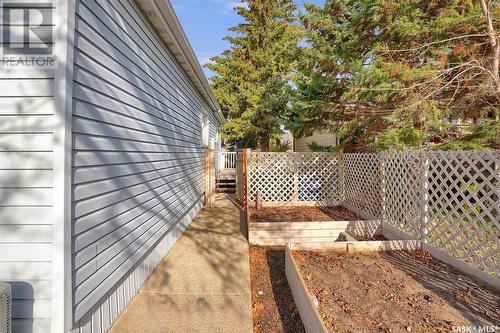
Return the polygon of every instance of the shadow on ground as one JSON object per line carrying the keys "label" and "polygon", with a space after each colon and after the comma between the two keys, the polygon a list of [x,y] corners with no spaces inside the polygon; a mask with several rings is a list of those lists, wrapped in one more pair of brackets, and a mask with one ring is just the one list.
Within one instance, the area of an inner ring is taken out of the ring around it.
{"label": "shadow on ground", "polygon": [[250,284],[248,261],[248,243],[241,233],[240,220],[240,211],[232,204],[227,195],[218,195],[216,208],[204,208],[162,262],[112,329],[116,332],[159,331],[220,332],[252,332]]}
{"label": "shadow on ground", "polygon": [[433,259],[426,263],[413,259],[411,254],[401,251],[393,252],[382,252],[381,256],[393,265],[408,274],[415,280],[438,295],[472,322],[480,326],[485,326],[498,325],[500,322],[500,293],[496,292],[474,278],[457,270],[452,267],[437,260]]}

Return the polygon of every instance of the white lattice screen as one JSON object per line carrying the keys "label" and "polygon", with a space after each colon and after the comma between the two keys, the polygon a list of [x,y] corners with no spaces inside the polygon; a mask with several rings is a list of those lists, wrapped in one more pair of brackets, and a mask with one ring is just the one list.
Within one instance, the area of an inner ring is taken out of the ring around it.
{"label": "white lattice screen", "polygon": [[420,239],[422,231],[421,221],[423,216],[425,188],[423,168],[421,161],[421,153],[411,151],[409,152],[390,152],[381,154],[383,178],[383,197],[385,209],[384,210],[384,218],[389,223],[412,235],[418,239]]}
{"label": "white lattice screen", "polygon": [[428,212],[426,228],[426,238],[430,244],[443,250],[450,254],[463,260],[481,270],[500,278],[500,189],[500,152],[426,152],[425,156],[428,166]]}
{"label": "white lattice screen", "polygon": [[500,279],[500,152],[465,152],[409,151],[374,154],[285,153],[252,153],[248,165],[248,200],[254,202],[257,190],[261,190],[264,202],[291,203],[316,202],[322,204],[335,204],[344,202],[376,217],[382,217],[385,221],[447,253],[458,258],[491,275]]}
{"label": "white lattice screen", "polygon": [[266,202],[289,203],[301,203],[312,202],[322,204],[339,204],[342,200],[342,192],[343,178],[341,154],[317,153],[265,153],[251,152],[248,164],[248,175],[249,179],[248,200],[255,201],[257,191],[262,192],[262,200]]}
{"label": "white lattice screen", "polygon": [[378,154],[344,154],[344,176],[345,182],[344,186],[345,194],[345,202],[377,218],[382,218],[382,200],[380,158]]}

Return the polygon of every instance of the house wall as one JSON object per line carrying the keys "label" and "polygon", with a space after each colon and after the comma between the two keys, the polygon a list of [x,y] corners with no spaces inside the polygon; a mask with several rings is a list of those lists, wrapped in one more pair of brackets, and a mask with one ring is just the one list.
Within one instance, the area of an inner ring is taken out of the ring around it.
{"label": "house wall", "polygon": [[13,292],[13,332],[50,332],[52,277],[53,163],[54,106],[54,70],[22,69],[10,69],[0,68],[0,281],[5,281],[11,284]]}
{"label": "house wall", "polygon": [[[147,19],[133,1],[98,0],[77,2],[73,98],[73,264],[74,276],[73,287],[74,317],[81,332],[102,332],[108,329],[201,208],[204,188],[204,150],[201,146],[201,112],[209,108],[151,26]],[[213,139],[218,125],[215,118],[210,111],[210,135]]]}
{"label": "house wall", "polygon": [[320,133],[316,132],[311,136],[300,138],[294,140],[294,152],[308,152],[311,150],[307,147],[310,143],[315,142],[323,146],[327,146],[331,145],[333,146],[337,145],[337,139],[335,134],[327,133]]}
{"label": "house wall", "polygon": [[0,281],[10,282],[13,290],[13,332],[46,332],[50,330],[52,255],[53,157],[53,128],[54,108],[53,91],[54,85],[53,70],[40,71],[36,70],[25,71],[17,70],[7,72],[3,70],[0,73]]}

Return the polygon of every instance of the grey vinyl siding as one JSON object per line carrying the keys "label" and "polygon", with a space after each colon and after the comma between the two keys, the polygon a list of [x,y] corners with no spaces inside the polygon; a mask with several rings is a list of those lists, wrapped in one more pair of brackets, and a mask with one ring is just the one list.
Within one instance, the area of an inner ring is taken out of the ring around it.
{"label": "grey vinyl siding", "polygon": [[54,89],[54,70],[28,70],[16,69],[7,71],[0,69],[0,281],[5,281],[11,284],[13,292],[13,332],[50,332],[52,276],[53,157]]}
{"label": "grey vinyl siding", "polygon": [[[204,189],[203,176],[204,150],[201,146],[201,111],[209,108],[134,2],[126,0],[82,0],[77,2],[74,69],[73,112],[73,288],[74,316],[81,331],[104,332],[130,300],[148,274],[137,270],[146,262],[150,273],[174,243],[199,209]],[[126,289],[124,299],[120,288]],[[216,126],[216,118],[209,120]],[[154,251],[155,259],[148,259]],[[211,127],[211,132],[215,132],[217,127]]]}

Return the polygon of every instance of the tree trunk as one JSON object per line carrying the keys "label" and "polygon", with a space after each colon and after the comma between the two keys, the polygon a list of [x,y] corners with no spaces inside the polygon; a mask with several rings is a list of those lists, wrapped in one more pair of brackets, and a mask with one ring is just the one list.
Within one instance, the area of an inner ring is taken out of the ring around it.
{"label": "tree trunk", "polygon": [[270,148],[270,139],[269,134],[265,133],[267,134],[263,134],[260,139],[260,147],[261,151],[265,152],[269,152]]}
{"label": "tree trunk", "polygon": [[480,0],[481,5],[486,22],[487,27],[487,31],[490,41],[490,45],[492,49],[493,57],[491,67],[495,88],[495,92],[498,100],[500,103],[500,39],[497,35],[492,22],[490,10],[488,4],[486,0]]}

